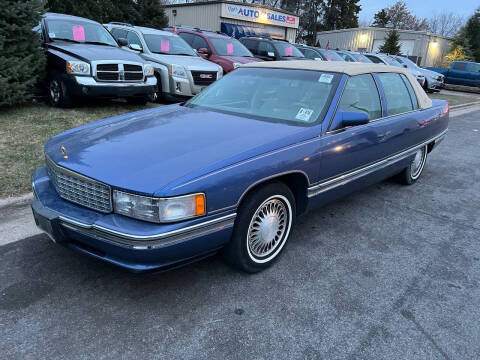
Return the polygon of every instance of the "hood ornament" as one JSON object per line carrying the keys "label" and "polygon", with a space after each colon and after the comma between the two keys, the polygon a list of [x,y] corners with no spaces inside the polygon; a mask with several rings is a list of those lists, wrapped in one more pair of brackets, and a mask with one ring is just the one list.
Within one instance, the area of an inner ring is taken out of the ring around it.
{"label": "hood ornament", "polygon": [[61,146],[60,149],[63,155],[64,160],[65,159],[68,159],[67,151],[65,147],[63,146]]}

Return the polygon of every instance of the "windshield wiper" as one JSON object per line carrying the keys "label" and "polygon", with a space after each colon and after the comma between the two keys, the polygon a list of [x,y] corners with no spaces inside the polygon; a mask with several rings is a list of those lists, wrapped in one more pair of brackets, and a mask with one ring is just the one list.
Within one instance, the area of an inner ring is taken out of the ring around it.
{"label": "windshield wiper", "polygon": [[164,54],[169,55],[171,54],[167,52],[157,51],[152,51],[152,53],[157,54]]}
{"label": "windshield wiper", "polygon": [[115,47],[117,46],[110,44],[102,42],[94,41],[83,41],[85,42],[81,42],[86,44],[103,45],[105,45]]}
{"label": "windshield wiper", "polygon": [[80,43],[80,41],[75,40],[67,38],[61,38],[53,37],[55,38],[51,38],[51,40],[55,41],[59,40],[64,41],[76,43]]}

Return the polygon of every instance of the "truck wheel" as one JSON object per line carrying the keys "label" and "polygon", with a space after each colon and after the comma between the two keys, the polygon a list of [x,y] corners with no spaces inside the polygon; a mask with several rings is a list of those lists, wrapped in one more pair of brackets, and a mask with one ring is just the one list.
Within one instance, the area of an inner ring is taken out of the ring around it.
{"label": "truck wheel", "polygon": [[423,171],[426,161],[428,150],[427,145],[417,150],[414,158],[408,167],[403,170],[399,175],[401,182],[406,185],[410,185],[417,181]]}
{"label": "truck wheel", "polygon": [[240,205],[234,227],[231,241],[227,244],[223,251],[224,258],[231,266],[249,273],[256,273],[272,265],[281,253],[289,237],[295,217],[295,198],[288,186],[276,181],[251,192]]}
{"label": "truck wheel", "polygon": [[62,79],[57,75],[52,75],[49,80],[48,87],[48,95],[50,104],[55,107],[59,107],[66,108],[71,107],[73,103],[71,97],[68,93],[68,91]]}

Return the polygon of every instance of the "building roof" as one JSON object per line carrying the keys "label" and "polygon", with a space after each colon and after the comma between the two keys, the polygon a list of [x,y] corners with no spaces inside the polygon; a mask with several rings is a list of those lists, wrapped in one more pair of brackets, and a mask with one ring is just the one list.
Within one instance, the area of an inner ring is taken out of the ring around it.
{"label": "building roof", "polygon": [[221,1],[204,1],[185,3],[163,5],[164,8],[175,8],[187,6],[196,6],[216,4],[227,3],[225,4],[239,5],[260,8],[267,9],[281,13],[290,15],[299,16],[299,15],[293,12],[287,11],[282,9],[276,8],[270,6],[250,3],[231,1],[219,0]]}
{"label": "building roof", "polygon": [[356,62],[324,61],[306,60],[293,60],[289,61],[255,62],[240,65],[240,67],[272,68],[279,69],[292,69],[305,70],[322,71],[343,73],[352,76],[371,73],[397,73],[404,74],[409,80],[417,96],[420,108],[427,108],[432,106],[432,102],[418,82],[412,75],[410,71],[402,67],[389,66],[381,64],[364,63]]}
{"label": "building roof", "polygon": [[[335,30],[323,31],[318,32],[318,34],[329,34],[346,32],[353,31],[384,31],[388,32],[394,29],[391,28],[369,27],[358,27],[356,28],[339,29]],[[426,31],[407,30],[403,29],[395,29],[397,32],[402,33],[420,34],[422,35],[436,37],[443,38],[447,40],[452,40],[452,38],[437,34]]]}

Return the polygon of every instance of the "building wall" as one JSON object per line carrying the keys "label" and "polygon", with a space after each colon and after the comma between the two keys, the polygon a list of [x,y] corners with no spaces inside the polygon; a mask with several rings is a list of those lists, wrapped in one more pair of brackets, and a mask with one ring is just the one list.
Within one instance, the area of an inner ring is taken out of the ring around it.
{"label": "building wall", "polygon": [[[329,47],[356,51],[368,51],[366,52],[376,51],[383,42],[390,29],[370,28],[358,28],[321,32],[317,34],[317,39],[324,48],[329,42]],[[400,43],[403,44],[402,49],[412,53],[405,53],[405,55],[416,57],[420,59],[420,65],[425,66],[434,66],[441,62],[442,58],[449,51],[450,39],[424,32],[410,31],[399,30]]]}
{"label": "building wall", "polygon": [[[166,7],[165,12],[169,20],[169,26],[178,25],[190,26],[213,31],[220,31],[222,22],[266,29],[270,32],[281,35],[289,41],[294,42],[296,38],[296,28],[278,26],[270,24],[264,24],[256,22],[246,21],[230,18],[225,18],[221,17],[222,11],[222,3],[217,3],[196,3],[195,6],[190,6]],[[175,8],[177,15],[173,17],[173,11]]]}

